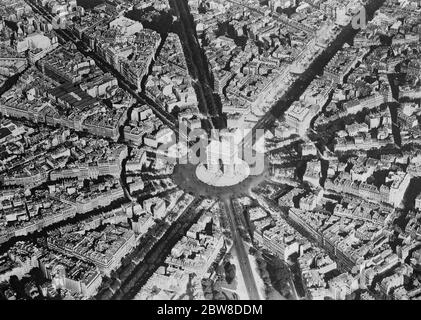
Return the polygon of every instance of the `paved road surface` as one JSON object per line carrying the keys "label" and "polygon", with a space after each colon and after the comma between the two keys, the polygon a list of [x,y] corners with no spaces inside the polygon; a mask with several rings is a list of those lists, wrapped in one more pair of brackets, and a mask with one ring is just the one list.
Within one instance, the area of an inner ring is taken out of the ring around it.
{"label": "paved road surface", "polygon": [[222,123],[220,116],[220,107],[214,96],[214,92],[210,84],[211,83],[208,64],[204,60],[202,56],[202,50],[196,36],[196,30],[191,18],[189,8],[186,0],[173,0],[169,2],[179,18],[180,32],[180,39],[183,45],[190,72],[194,79],[197,79],[196,84],[198,91],[201,110],[208,118],[211,126],[217,128],[221,127]]}
{"label": "paved road surface", "polygon": [[[178,129],[178,121],[168,112],[158,105],[158,104],[143,93],[136,90],[133,85],[129,82],[112,66],[101,57],[95,53],[84,43],[69,29],[54,29],[63,40],[69,41],[75,44],[77,48],[83,55],[91,57],[96,62],[97,66],[103,70],[103,71],[112,73],[118,80],[120,87],[132,94],[140,104],[147,104],[163,122],[179,135],[182,134]],[[47,21],[51,22],[53,17],[46,9],[36,3],[32,0],[25,0],[30,5],[34,12],[44,17]]]}
{"label": "paved road surface", "polygon": [[[295,80],[276,104],[272,107],[270,111],[260,118],[251,131],[239,144],[243,146],[244,150],[253,146],[255,142],[252,136],[252,132],[254,132],[258,129],[265,129],[273,125],[274,121],[282,116],[294,101],[298,100],[311,82],[315,77],[323,72],[324,67],[328,64],[338,51],[342,48],[345,43],[352,41],[359,30],[353,29],[350,23],[349,25],[344,28],[321,54],[315,58],[308,68]],[[374,13],[383,4],[384,0],[370,0],[366,6],[367,17],[367,21],[371,20]]]}
{"label": "paved road surface", "polygon": [[248,293],[249,299],[254,300],[261,300],[258,290],[254,277],[252,269],[245,246],[235,222],[235,218],[231,201],[231,198],[225,197],[223,201],[225,209],[230,225],[233,238],[234,245],[239,261],[240,267]]}

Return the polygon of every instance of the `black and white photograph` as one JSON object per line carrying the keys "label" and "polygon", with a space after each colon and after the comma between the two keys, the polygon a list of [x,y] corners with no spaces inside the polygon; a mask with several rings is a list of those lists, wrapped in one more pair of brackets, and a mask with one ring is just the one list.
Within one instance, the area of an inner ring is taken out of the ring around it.
{"label": "black and white photograph", "polygon": [[[44,306],[70,299],[86,305],[95,301],[130,300],[137,313],[151,314],[147,319],[233,316],[260,319],[292,302],[297,310],[313,300],[421,300],[421,0],[0,0],[0,300],[30,301]],[[65,301],[59,308],[70,308]]]}

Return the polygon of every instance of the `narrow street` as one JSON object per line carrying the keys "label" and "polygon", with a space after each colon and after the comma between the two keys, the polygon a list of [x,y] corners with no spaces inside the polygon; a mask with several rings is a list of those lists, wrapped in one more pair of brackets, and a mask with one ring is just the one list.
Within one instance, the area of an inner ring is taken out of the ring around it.
{"label": "narrow street", "polygon": [[[180,135],[181,133],[178,128],[178,121],[168,112],[145,94],[141,92],[125,79],[115,68],[111,66],[101,57],[88,48],[86,44],[81,41],[74,33],[67,29],[56,29],[55,31],[65,40],[72,42],[82,54],[93,59],[99,68],[105,72],[109,72],[117,78],[120,87],[127,91],[141,104],[148,104],[149,106],[154,112],[167,126]],[[35,12],[43,16],[47,21],[52,22],[52,15],[45,9],[34,2],[34,0],[25,0]]]}

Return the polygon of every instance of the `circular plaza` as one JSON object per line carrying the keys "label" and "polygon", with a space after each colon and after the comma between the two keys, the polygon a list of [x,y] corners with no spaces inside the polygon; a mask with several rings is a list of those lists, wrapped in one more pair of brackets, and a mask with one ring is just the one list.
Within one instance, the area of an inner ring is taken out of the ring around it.
{"label": "circular plaza", "polygon": [[214,170],[209,170],[205,164],[199,164],[196,168],[196,175],[199,180],[211,186],[218,187],[224,187],[233,186],[238,184],[246,179],[250,174],[250,169],[248,164],[244,160],[239,159],[237,164],[233,168],[233,172],[225,172],[221,169],[216,171]]}

